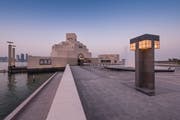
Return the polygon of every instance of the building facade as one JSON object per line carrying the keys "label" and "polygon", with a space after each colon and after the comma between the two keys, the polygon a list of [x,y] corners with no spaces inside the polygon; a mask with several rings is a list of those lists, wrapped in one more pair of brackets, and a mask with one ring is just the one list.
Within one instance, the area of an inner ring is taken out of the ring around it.
{"label": "building facade", "polygon": [[100,54],[102,55],[98,55],[98,59],[100,64],[118,64],[119,62],[119,54]]}
{"label": "building facade", "polygon": [[77,59],[81,57],[86,58],[91,58],[91,54],[87,48],[84,44],[78,41],[77,42],[77,37],[75,33],[67,33],[66,36],[66,41],[61,42],[58,44],[53,45],[52,48],[51,57],[55,57],[70,58],[77,58]]}
{"label": "building facade", "polygon": [[91,54],[86,46],[82,43],[78,41],[77,42],[77,37],[75,33],[67,33],[66,36],[66,41],[61,42],[58,44],[53,45],[52,48],[51,56],[50,57],[34,56],[29,56],[28,61],[28,69],[37,69],[54,68],[59,68],[64,67],[67,65],[65,64],[76,65],[83,60],[91,58]]}

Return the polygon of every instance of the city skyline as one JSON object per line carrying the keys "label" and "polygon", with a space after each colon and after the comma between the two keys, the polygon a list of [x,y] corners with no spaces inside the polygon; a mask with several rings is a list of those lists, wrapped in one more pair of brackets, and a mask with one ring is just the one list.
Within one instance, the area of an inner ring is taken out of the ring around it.
{"label": "city skyline", "polygon": [[169,1],[165,0],[154,0],[150,1],[142,0],[93,0],[89,1],[79,0],[75,1],[71,0],[63,0],[57,1],[43,0],[45,1],[37,0],[26,1],[20,0],[8,0],[4,1],[0,1],[0,18],[0,56],[7,56],[7,45],[6,41],[13,41],[17,47],[16,48],[17,53],[27,53],[31,55],[43,56],[50,56],[51,48],[53,44],[66,40],[64,34],[68,32],[75,32],[78,36],[78,40],[87,45],[87,46],[94,56],[104,53],[119,53],[121,58],[134,54],[129,49],[129,40],[135,36],[147,33],[160,35],[160,50],[156,50],[156,59],[166,59],[174,57],[180,58],[180,55],[176,51],[180,50],[178,45],[180,36],[178,32],[180,29],[180,12],[178,14],[180,1],[176,0]]}

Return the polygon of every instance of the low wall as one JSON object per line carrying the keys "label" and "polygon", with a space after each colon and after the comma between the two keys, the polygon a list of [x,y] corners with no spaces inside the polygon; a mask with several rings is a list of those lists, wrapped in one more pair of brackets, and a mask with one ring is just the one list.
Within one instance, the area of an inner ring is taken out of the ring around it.
{"label": "low wall", "polygon": [[70,65],[67,65],[65,70],[60,84],[58,88],[49,112],[48,115],[47,120],[86,120],[86,118],[80,99],[77,90],[71,70],[69,66]]}
{"label": "low wall", "polygon": [[[34,69],[38,69],[53,68],[62,68],[66,66],[68,64],[73,65],[77,65],[77,58],[70,58],[54,57],[49,57],[33,56],[29,56],[28,58],[27,69],[33,70]],[[41,60],[45,60],[45,63],[41,63]],[[49,61],[46,61],[47,60]]]}

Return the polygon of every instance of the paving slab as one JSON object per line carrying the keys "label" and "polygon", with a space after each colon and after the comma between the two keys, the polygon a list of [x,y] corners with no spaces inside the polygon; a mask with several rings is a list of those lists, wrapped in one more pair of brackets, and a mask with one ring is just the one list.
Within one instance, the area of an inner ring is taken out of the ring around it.
{"label": "paving slab", "polygon": [[101,68],[88,66],[81,67],[77,66],[72,66],[72,71],[77,87],[80,97],[86,116],[88,120],[179,120],[180,116],[180,69],[173,73],[156,73],[156,96],[148,96],[134,89],[135,73],[133,72],[113,71],[109,70],[105,70]]}

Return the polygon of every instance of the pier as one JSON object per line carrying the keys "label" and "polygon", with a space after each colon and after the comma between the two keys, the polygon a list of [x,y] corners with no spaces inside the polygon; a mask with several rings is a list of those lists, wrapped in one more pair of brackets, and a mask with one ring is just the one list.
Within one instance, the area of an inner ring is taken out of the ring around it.
{"label": "pier", "polygon": [[24,120],[28,118],[28,120],[45,120],[47,116],[52,103],[55,95],[56,93],[56,91],[61,81],[61,78],[63,73],[57,73],[54,78],[53,77],[51,81],[49,81],[49,83],[45,86],[47,87],[45,87],[26,105],[20,113],[15,116],[15,119],[20,120]]}
{"label": "pier", "polygon": [[[25,120],[23,119],[30,120],[52,120],[64,119],[69,120],[73,119],[82,120],[86,120],[86,118],[77,90],[71,70],[69,66],[70,65],[67,65],[65,71],[56,73],[50,78],[42,85],[30,96],[11,113],[4,119],[7,120]],[[68,115],[70,111],[71,115]]]}
{"label": "pier", "polygon": [[178,120],[179,116],[180,108],[179,104],[180,98],[179,91],[180,93],[180,67],[174,72],[160,72],[155,74],[156,80],[156,96],[148,96],[134,89],[135,80],[134,76],[135,72],[125,71],[114,71],[100,67],[94,66],[71,66],[67,65],[64,73],[57,73],[49,79],[44,87],[41,86],[39,91],[34,93],[32,98],[26,98],[26,104],[23,103],[8,116],[4,120],[10,120],[14,119],[21,120],[57,120],[61,119],[70,120],[74,119],[77,120],[110,120],[108,119],[114,120],[118,119],[127,120],[131,119],[132,120],[138,119],[139,120],[144,120],[145,117],[147,120],[158,119],[168,120],[171,119]]}
{"label": "pier", "polygon": [[[54,95],[58,86],[58,82],[59,83],[61,79],[62,73],[56,73],[53,75],[44,83],[35,91],[26,99],[14,110],[5,118],[5,120],[20,119],[24,119],[24,117],[28,117],[28,119],[36,119],[46,117],[45,114],[45,112],[48,112],[48,106],[50,106]],[[37,108],[41,109],[41,111],[37,111]],[[35,115],[35,113],[39,113],[37,114]],[[48,97],[47,95],[48,93]],[[32,115],[33,113],[34,115]],[[32,117],[34,118],[31,118]]]}

